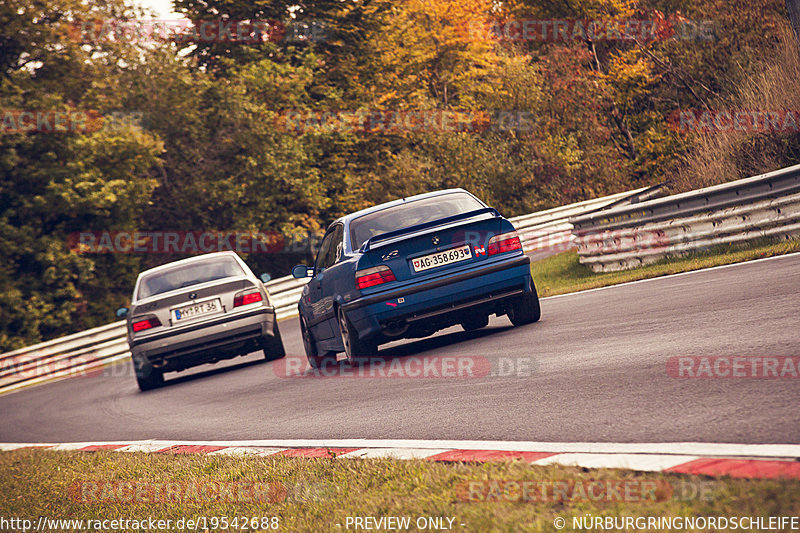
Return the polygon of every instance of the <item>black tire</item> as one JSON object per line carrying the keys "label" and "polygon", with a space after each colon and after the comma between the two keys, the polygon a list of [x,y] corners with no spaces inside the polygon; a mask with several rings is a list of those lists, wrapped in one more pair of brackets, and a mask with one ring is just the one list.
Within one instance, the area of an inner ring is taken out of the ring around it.
{"label": "black tire", "polygon": [[461,322],[461,327],[466,331],[472,331],[480,329],[487,326],[489,322],[489,315],[477,315],[475,316],[471,316],[467,319]]}
{"label": "black tire", "polygon": [[539,320],[541,316],[541,311],[538,296],[534,286],[530,293],[526,293],[514,300],[508,311],[508,317],[514,326],[519,326],[533,323]]}
{"label": "black tire", "polygon": [[277,323],[274,323],[274,335],[269,335],[262,337],[261,342],[262,349],[266,360],[274,360],[282,358],[286,355],[285,350]]}
{"label": "black tire", "polygon": [[314,369],[318,369],[322,367],[330,356],[326,354],[322,355],[318,354],[316,343],[310,330],[307,326],[304,319],[301,314],[300,319],[300,324],[301,334],[306,355],[309,365]]}
{"label": "black tire", "polygon": [[164,384],[163,371],[155,369],[151,367],[146,367],[136,371],[136,377],[137,383],[141,391],[146,391],[158,388]]}
{"label": "black tire", "polygon": [[341,307],[338,307],[337,314],[341,338],[347,360],[351,364],[355,363],[358,358],[374,356],[378,352],[377,344],[373,341],[366,341],[360,338],[350,322],[346,317]]}

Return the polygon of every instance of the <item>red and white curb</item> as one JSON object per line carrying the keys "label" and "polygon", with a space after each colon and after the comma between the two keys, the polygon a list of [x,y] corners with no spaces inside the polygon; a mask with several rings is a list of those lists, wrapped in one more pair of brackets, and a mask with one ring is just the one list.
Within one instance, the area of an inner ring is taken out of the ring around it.
{"label": "red and white curb", "polygon": [[0,443],[0,451],[35,448],[57,451],[110,451],[176,454],[195,453],[214,455],[243,455],[315,458],[388,458],[456,462],[522,461],[534,465],[553,465],[575,466],[595,469],[606,468],[744,478],[787,478],[800,479],[800,445],[691,443],[566,443],[499,441],[387,440],[344,439],[340,440],[260,440],[238,441],[169,441],[161,440],[61,443]]}

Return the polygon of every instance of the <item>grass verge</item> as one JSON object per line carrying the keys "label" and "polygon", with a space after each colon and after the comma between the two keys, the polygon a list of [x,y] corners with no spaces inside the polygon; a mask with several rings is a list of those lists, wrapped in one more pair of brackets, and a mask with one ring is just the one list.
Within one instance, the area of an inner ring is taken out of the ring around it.
{"label": "grass verge", "polygon": [[745,245],[720,245],[704,251],[690,253],[679,257],[665,258],[653,264],[629,270],[616,272],[596,273],[579,262],[576,250],[567,251],[533,263],[530,268],[540,296],[544,297],[602,287],[622,283],[700,269],[786,254],[800,251],[800,239],[778,241],[762,239]]}
{"label": "grass verge", "polygon": [[[353,517],[409,517],[411,525],[407,530],[437,530],[437,523],[457,531],[557,531],[553,524],[559,516],[565,520],[564,531],[573,531],[573,518],[605,517],[739,517],[800,516],[800,480],[713,479],[687,475],[573,468],[560,466],[533,466],[519,461],[475,464],[380,459],[360,460],[306,459],[283,457],[179,455],[103,452],[57,452],[29,449],[0,453],[0,516],[30,519],[35,525],[41,515],[51,519],[92,520],[172,520],[172,532],[178,519],[228,517],[229,528],[207,524],[209,531],[271,530],[273,524],[281,531],[354,531]],[[247,487],[259,483],[285,488],[276,501],[252,502]],[[229,492],[198,491],[210,500],[193,497],[185,487],[228,483]],[[268,518],[267,527],[231,527],[233,517]],[[107,522],[101,531],[143,531],[132,526],[116,528]],[[539,482],[538,488],[522,494],[523,482]],[[50,522],[47,531],[68,530]]]}

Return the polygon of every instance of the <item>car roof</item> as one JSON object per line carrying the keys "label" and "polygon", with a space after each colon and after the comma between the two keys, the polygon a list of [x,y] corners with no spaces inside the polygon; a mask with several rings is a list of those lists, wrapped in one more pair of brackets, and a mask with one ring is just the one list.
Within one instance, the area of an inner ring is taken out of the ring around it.
{"label": "car roof", "polygon": [[157,266],[140,272],[139,277],[143,277],[145,275],[172,268],[173,267],[191,263],[215,257],[232,257],[235,259],[240,259],[236,253],[232,251],[221,251],[219,252],[212,252],[183,259]]}
{"label": "car roof", "polygon": [[341,223],[348,225],[350,221],[361,216],[378,211],[406,203],[431,197],[458,192],[466,193],[474,197],[471,193],[462,188],[453,188],[420,194],[391,201],[367,208],[341,217],[332,223],[329,227],[337,223]]}

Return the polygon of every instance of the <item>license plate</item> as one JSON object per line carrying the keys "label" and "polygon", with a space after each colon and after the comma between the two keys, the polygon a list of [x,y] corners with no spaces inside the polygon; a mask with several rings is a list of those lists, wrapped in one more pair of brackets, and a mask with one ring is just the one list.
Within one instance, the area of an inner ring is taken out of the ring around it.
{"label": "license plate", "polygon": [[189,319],[205,315],[216,313],[222,311],[220,299],[214,299],[202,302],[195,303],[178,308],[172,309],[172,317],[174,321],[185,321]]}
{"label": "license plate", "polygon": [[418,272],[433,268],[466,260],[472,257],[470,246],[466,245],[459,247],[413,259],[412,266],[414,272]]}

